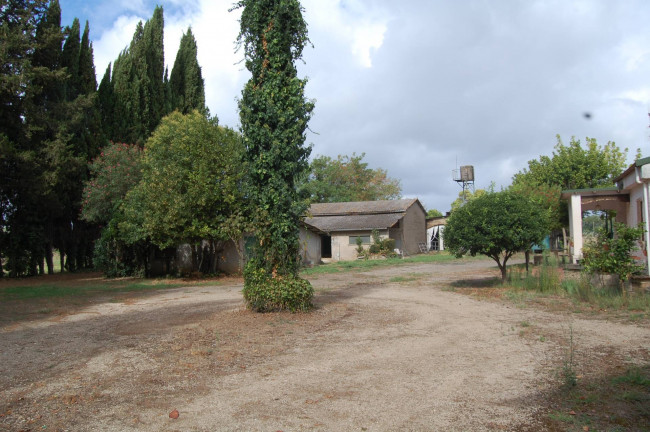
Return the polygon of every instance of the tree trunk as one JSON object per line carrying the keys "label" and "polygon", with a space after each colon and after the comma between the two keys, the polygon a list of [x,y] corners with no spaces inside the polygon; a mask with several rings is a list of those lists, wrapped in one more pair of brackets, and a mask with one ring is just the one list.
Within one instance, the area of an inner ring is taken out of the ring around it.
{"label": "tree trunk", "polygon": [[65,264],[65,255],[64,248],[61,248],[59,251],[60,265],[60,272],[62,273],[64,272]]}
{"label": "tree trunk", "polygon": [[530,252],[530,250],[526,250],[525,253],[525,265],[526,271],[528,274],[529,270]]}
{"label": "tree trunk", "polygon": [[50,275],[54,273],[53,264],[53,243],[51,238],[49,238],[47,243],[46,245],[45,256],[47,268],[47,273]]}
{"label": "tree trunk", "polygon": [[192,271],[197,271],[198,265],[198,253],[196,244],[194,244],[191,246],[192,256]]}

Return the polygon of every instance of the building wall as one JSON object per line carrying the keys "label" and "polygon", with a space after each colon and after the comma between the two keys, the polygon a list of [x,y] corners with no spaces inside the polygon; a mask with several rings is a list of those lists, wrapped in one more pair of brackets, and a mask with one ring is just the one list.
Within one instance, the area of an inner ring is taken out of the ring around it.
{"label": "building wall", "polygon": [[[350,237],[363,236],[370,236],[372,242],[371,231],[356,231],[334,232],[331,233],[332,245],[332,261],[345,261],[356,260],[358,255],[356,250],[357,246],[356,244],[350,244]],[[389,237],[387,230],[379,230],[380,238],[384,239]],[[364,244],[364,249],[368,249],[369,244]]]}
{"label": "building wall", "polygon": [[[219,257],[218,267],[220,271],[222,271],[227,274],[237,274],[243,272],[244,263],[244,259],[238,252],[234,242],[230,240],[224,244],[223,250]],[[243,251],[244,240],[240,240],[240,250]]]}
{"label": "building wall", "polygon": [[299,231],[300,253],[302,264],[310,266],[320,264],[322,260],[321,253],[321,236],[313,232],[301,227]]}
{"label": "building wall", "polygon": [[409,207],[404,217],[400,222],[400,226],[402,229],[403,243],[402,243],[404,255],[411,255],[420,253],[420,251],[418,243],[426,243],[426,215],[423,209],[418,205],[415,204]]}

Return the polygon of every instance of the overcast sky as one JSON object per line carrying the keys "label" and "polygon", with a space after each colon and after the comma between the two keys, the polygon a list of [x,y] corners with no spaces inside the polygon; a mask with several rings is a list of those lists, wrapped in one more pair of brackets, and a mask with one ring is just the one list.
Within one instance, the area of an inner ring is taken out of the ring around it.
{"label": "overcast sky", "polygon": [[[418,197],[426,208],[447,211],[461,188],[452,179],[452,170],[461,165],[474,165],[477,188],[509,186],[513,175],[527,166],[527,161],[552,153],[558,133],[567,144],[572,136],[596,138],[601,145],[614,140],[622,149],[627,147],[630,164],[639,147],[644,156],[650,156],[648,110],[650,99],[650,1],[631,1],[509,0],[303,0],[312,46],[306,50],[299,72],[310,79],[305,93],[317,102],[307,141],[313,145],[312,156],[364,153],[371,168],[385,168],[390,176],[401,180],[404,197]],[[130,41],[137,22],[151,17],[156,3],[165,6],[165,60],[171,70],[182,33],[191,25],[197,41],[209,109],[226,125],[238,128],[237,98],[249,76],[235,50],[239,12],[228,12],[233,0],[60,0],[64,25],[69,25],[74,17],[89,21],[99,82],[107,66]]]}

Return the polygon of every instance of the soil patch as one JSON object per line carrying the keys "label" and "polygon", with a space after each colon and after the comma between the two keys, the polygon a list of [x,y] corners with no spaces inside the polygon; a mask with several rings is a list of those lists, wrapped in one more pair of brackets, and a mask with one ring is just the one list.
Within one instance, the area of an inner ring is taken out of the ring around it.
{"label": "soil patch", "polygon": [[[28,300],[14,302],[15,312],[3,305],[0,331],[0,430],[148,431],[281,430],[544,430],[555,425],[550,415],[568,408],[549,403],[562,384],[561,370],[572,333],[579,384],[603,377],[603,373],[649,363],[650,331],[646,325],[587,319],[568,312],[517,307],[503,300],[466,296],[452,290],[475,289],[499,290],[488,282],[499,275],[491,261],[465,261],[417,264],[366,271],[314,276],[316,310],[308,314],[254,314],[242,307],[241,280],[232,279],[215,286],[189,286],[137,294],[89,297],[76,304],[74,299],[56,299],[36,307],[54,309],[37,314]],[[644,430],[636,426],[625,426],[630,430]]]}

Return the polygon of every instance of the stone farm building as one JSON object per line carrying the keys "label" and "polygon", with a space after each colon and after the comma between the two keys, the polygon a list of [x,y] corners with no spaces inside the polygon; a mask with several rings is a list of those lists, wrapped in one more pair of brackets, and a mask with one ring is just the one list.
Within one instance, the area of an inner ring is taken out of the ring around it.
{"label": "stone farm building", "polygon": [[301,244],[303,259],[306,263],[318,263],[322,260],[341,261],[357,259],[357,237],[361,238],[364,245],[369,245],[372,241],[371,231],[377,230],[382,238],[390,238],[395,240],[395,248],[405,255],[420,253],[420,244],[426,244],[426,212],[418,199],[372,201],[311,204],[309,215],[304,221],[305,229],[301,229]]}

